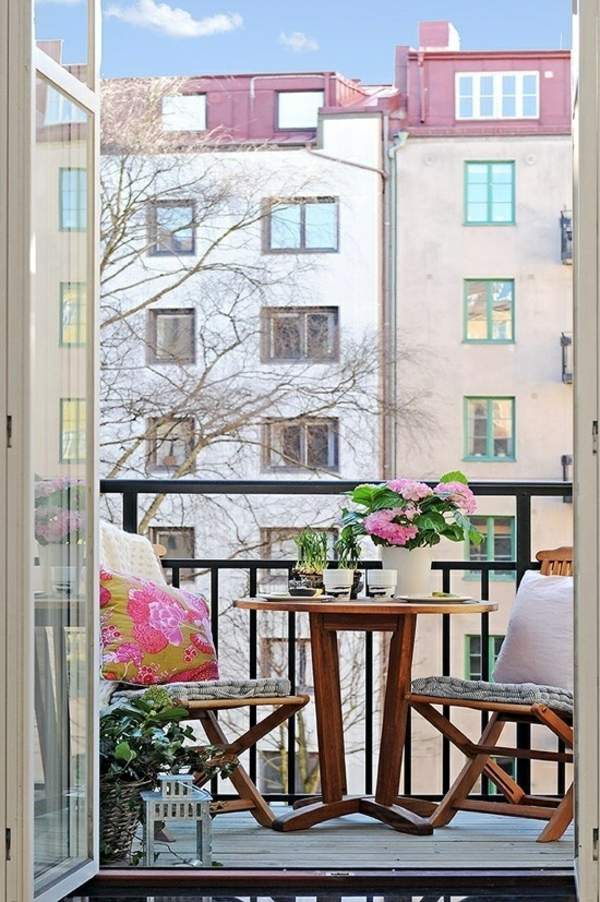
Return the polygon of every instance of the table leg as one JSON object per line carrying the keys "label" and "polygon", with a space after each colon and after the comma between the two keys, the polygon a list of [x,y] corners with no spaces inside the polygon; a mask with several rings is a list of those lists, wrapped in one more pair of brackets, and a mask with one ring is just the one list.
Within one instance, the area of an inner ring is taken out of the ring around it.
{"label": "table leg", "polygon": [[383,721],[375,799],[361,799],[360,811],[386,823],[399,831],[423,835],[432,834],[432,828],[425,817],[398,803],[400,777],[409,710],[407,696],[410,690],[416,623],[416,615],[405,615],[398,618],[397,626],[391,637],[383,716]]}
{"label": "table leg", "polygon": [[347,789],[338,646],[336,630],[325,629],[325,614],[310,614],[311,647],[313,670],[321,784],[321,797],[278,819],[273,826],[275,830],[288,831],[305,829],[317,823],[346,814],[358,812],[360,805],[360,798],[344,798]]}

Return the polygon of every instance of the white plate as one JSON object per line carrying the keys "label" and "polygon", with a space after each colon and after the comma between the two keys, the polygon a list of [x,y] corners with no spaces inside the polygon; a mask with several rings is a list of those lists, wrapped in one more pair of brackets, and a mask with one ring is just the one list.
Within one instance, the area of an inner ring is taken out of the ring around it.
{"label": "white plate", "polygon": [[471,596],[456,595],[448,596],[436,596],[429,594],[425,595],[417,594],[413,594],[409,595],[396,596],[403,601],[415,603],[446,603],[450,604],[455,603],[464,603],[474,600]]}

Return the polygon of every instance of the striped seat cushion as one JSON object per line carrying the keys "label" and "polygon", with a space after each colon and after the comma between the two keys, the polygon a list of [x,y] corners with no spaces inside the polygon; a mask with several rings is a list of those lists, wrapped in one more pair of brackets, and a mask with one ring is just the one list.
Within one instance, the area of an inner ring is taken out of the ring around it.
{"label": "striped seat cushion", "polygon": [[[176,698],[184,702],[212,700],[225,700],[230,699],[287,697],[291,692],[291,685],[289,679],[279,678],[265,678],[267,679],[229,680],[223,679],[212,681],[185,683],[171,683],[161,686]],[[118,689],[112,694],[111,703],[115,703],[121,699],[134,698],[143,694],[147,687],[140,689]]]}
{"label": "striped seat cushion", "polygon": [[573,709],[573,695],[571,691],[555,687],[538,685],[531,683],[499,683],[465,680],[447,676],[432,676],[415,679],[412,684],[412,692],[416,694],[437,697],[444,697],[482,702],[491,702],[526,705],[543,704],[555,710],[572,713]]}

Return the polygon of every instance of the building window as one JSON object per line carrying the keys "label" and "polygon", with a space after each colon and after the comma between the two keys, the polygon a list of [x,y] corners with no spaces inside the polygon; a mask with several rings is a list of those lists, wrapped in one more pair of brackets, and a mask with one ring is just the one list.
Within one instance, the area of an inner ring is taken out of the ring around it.
{"label": "building window", "polygon": [[162,127],[164,131],[172,132],[187,131],[206,131],[206,95],[202,94],[195,95],[185,95],[163,96],[162,101]]}
{"label": "building window", "polygon": [[277,92],[277,130],[316,130],[318,123],[318,111],[324,104],[324,93],[321,89],[311,91],[285,91]]}
{"label": "building window", "polygon": [[510,225],[515,223],[515,165],[513,161],[507,162],[467,162],[465,166],[465,224],[470,225]]}
{"label": "building window", "polygon": [[465,317],[465,341],[486,342],[510,343],[514,341],[514,280],[494,280],[486,279],[484,280],[465,280],[464,287]]}
{"label": "building window", "polygon": [[148,422],[148,465],[150,469],[175,470],[182,466],[188,461],[193,450],[195,425],[193,417],[187,418],[150,418]]}
{"label": "building window", "polygon": [[[159,526],[150,528],[150,539],[153,544],[160,545],[166,549],[165,558],[185,560],[193,559],[195,555],[195,531],[193,527],[182,527]],[[181,568],[180,573],[180,579],[185,580],[193,579],[195,574],[192,568]],[[166,573],[168,582],[171,583],[171,575]]]}
{"label": "building window", "polygon": [[465,401],[465,427],[466,437],[465,460],[509,461],[515,460],[515,398],[467,397]]}
{"label": "building window", "polygon": [[455,90],[456,118],[460,120],[510,119],[539,119],[539,73],[535,71],[506,71],[502,72],[468,73],[457,73]]}
{"label": "building window", "polygon": [[286,307],[284,308],[262,308],[263,361],[330,361],[338,358],[338,307]]}
{"label": "building window", "polygon": [[82,168],[60,168],[59,173],[59,227],[61,231],[85,231],[87,227],[87,171]]}
{"label": "building window", "polygon": [[166,308],[149,310],[148,325],[147,362],[151,364],[169,363],[174,364],[187,364],[195,362],[195,310],[191,308]]}
{"label": "building window", "polygon": [[465,635],[465,678],[468,680],[484,680],[489,681],[492,673],[503,642],[504,636],[500,635],[490,635],[488,648],[489,668],[489,674],[482,675],[482,648],[480,635]]}
{"label": "building window", "polygon": [[263,463],[266,468],[281,469],[293,469],[308,468],[318,470],[338,470],[338,418],[314,418],[301,421],[290,420],[271,421],[263,425]]}
{"label": "building window", "polygon": [[[297,550],[295,542],[295,538],[303,531],[303,527],[262,527],[261,532],[261,556],[271,560],[284,560],[297,561]],[[334,559],[334,544],[338,536],[338,532],[335,528],[329,527],[324,528],[318,527],[318,531],[326,534],[331,559]]]}
{"label": "building window", "polygon": [[60,346],[83,346],[86,341],[87,295],[87,287],[85,282],[61,282],[60,287]]}
{"label": "building window", "polygon": [[[515,558],[515,519],[511,516],[472,516],[471,520],[473,527],[477,529],[483,537],[482,541],[479,545],[468,541],[468,560],[475,562],[495,562],[499,561],[512,562]],[[496,570],[498,571],[490,571],[490,578],[497,580],[505,580],[512,581],[516,578],[513,571]],[[466,578],[480,579],[480,571],[467,571]]]}
{"label": "building window", "polygon": [[193,202],[188,200],[179,201],[162,201],[151,203],[149,210],[149,253],[152,255],[175,256],[195,254],[195,211]]}
{"label": "building window", "polygon": [[44,117],[44,125],[48,126],[59,125],[65,125],[83,123],[87,123],[87,113],[64,95],[48,86],[46,98],[46,107]]}
{"label": "building window", "polygon": [[335,252],[339,250],[338,229],[339,212],[337,199],[333,197],[318,197],[314,198],[296,198],[271,200],[269,213],[265,220],[266,230],[266,249],[272,252],[287,253],[314,252]]}
{"label": "building window", "polygon": [[59,457],[61,463],[80,463],[86,460],[86,399],[70,399],[62,398],[60,402],[60,453]]}

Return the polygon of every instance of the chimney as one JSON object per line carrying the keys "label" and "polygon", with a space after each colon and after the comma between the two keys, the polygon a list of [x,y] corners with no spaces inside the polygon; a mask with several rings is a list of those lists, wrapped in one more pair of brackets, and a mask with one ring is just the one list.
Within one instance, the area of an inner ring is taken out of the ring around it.
{"label": "chimney", "polygon": [[429,51],[458,51],[460,48],[460,37],[456,29],[452,23],[447,21],[431,21],[419,23],[419,49]]}

